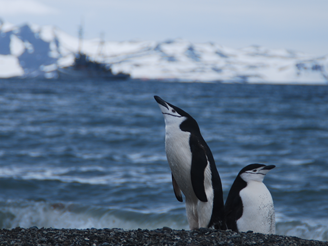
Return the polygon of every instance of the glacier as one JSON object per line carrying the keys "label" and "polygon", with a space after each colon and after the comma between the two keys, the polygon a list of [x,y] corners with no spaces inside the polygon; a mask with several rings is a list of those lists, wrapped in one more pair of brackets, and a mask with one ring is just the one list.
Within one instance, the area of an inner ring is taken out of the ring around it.
{"label": "glacier", "polygon": [[[102,43],[100,39],[83,40],[82,50],[91,60],[108,64],[114,73],[122,72],[131,74],[131,79],[185,82],[195,82],[250,83],[293,84],[311,84],[324,85],[328,84],[328,54],[319,57],[315,57],[300,52],[283,49],[271,49],[260,46],[253,46],[237,49],[210,42],[204,43],[195,43],[180,39],[160,41],[108,41]],[[0,78],[40,78],[55,79],[59,77],[56,69],[72,65],[78,50],[79,39],[71,36],[57,28],[52,26],[41,26],[33,24],[25,24],[17,26],[5,22],[0,28]]]}

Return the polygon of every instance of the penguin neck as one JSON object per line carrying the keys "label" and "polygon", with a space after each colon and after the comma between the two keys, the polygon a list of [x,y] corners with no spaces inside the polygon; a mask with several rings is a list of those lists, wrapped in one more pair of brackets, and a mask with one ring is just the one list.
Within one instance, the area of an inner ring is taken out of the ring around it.
{"label": "penguin neck", "polygon": [[[166,139],[175,138],[180,138],[182,134],[183,135],[186,135],[186,132],[181,131],[180,126],[177,124],[166,124],[165,127],[165,133],[166,133],[165,135]],[[189,132],[187,133],[188,135],[189,137]]]}
{"label": "penguin neck", "polygon": [[198,136],[201,136],[200,130],[198,125],[196,121],[191,117],[189,118],[188,118],[180,124],[180,128],[182,131],[189,132]]}
{"label": "penguin neck", "polygon": [[244,188],[257,190],[259,189],[261,190],[265,187],[266,190],[266,187],[263,182],[259,181],[251,180],[247,182],[247,186]]}
{"label": "penguin neck", "polygon": [[172,138],[177,137],[182,135],[187,136],[185,135],[190,136],[190,134],[194,134],[196,136],[202,139],[202,138],[199,127],[196,121],[192,118],[183,118],[181,122],[175,122],[165,121],[166,137],[167,138]]}
{"label": "penguin neck", "polygon": [[263,182],[261,181],[253,180],[249,180],[248,182],[247,180],[247,185],[254,185],[263,184]]}

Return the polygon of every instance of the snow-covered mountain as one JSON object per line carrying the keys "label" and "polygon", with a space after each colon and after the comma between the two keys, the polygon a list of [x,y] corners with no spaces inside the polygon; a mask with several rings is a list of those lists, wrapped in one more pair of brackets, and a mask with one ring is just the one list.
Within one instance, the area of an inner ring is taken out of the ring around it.
{"label": "snow-covered mountain", "polygon": [[[216,82],[261,83],[277,83],[324,84],[328,84],[328,55],[320,57],[312,57],[305,54],[284,49],[269,49],[259,46],[252,46],[240,49],[229,48],[215,43],[192,43],[188,41],[177,39],[160,42],[146,41],[104,42],[102,46],[99,39],[83,40],[82,52],[87,54],[92,60],[110,64],[114,73],[122,71],[131,74],[131,78],[142,79],[155,79],[171,81],[194,82]],[[36,77],[57,78],[57,68],[72,65],[75,55],[78,51],[79,40],[54,27],[48,26],[27,25],[17,26],[6,23],[0,29],[0,78],[19,77],[25,78],[30,77]]]}

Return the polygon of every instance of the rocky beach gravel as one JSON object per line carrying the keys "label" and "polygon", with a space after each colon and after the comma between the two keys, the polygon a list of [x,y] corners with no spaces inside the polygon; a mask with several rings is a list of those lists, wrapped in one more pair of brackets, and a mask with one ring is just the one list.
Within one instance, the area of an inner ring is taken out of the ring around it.
{"label": "rocky beach gravel", "polygon": [[322,245],[328,245],[328,242],[317,241],[313,240],[306,240],[295,237],[262,234],[247,232],[249,233],[237,233],[229,230],[223,231],[203,228],[191,231],[187,230],[173,230],[166,227],[154,230],[144,230],[140,229],[136,230],[110,229],[64,229],[42,228],[33,227],[26,229],[17,227],[13,229],[0,229],[0,245],[28,246],[32,245],[45,246],[53,245],[62,246],[86,245],[97,246],[122,245],[213,245],[265,245],[270,246],[291,245],[313,245],[317,246]]}

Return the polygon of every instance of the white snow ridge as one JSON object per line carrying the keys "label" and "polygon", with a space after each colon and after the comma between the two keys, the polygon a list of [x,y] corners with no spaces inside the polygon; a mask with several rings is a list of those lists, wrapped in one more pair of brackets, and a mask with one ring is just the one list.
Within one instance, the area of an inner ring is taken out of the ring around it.
{"label": "white snow ridge", "polygon": [[[131,78],[136,79],[190,82],[254,83],[297,84],[328,84],[328,55],[320,57],[313,57],[299,52],[295,52],[284,49],[269,49],[259,46],[252,46],[240,49],[229,48],[215,43],[192,43],[188,41],[177,39],[160,42],[146,41],[104,42],[101,47],[99,39],[83,40],[82,51],[92,60],[108,64],[114,73],[122,72],[131,74]],[[69,35],[58,29],[50,26],[25,25],[16,26],[5,23],[0,30],[0,78],[18,77],[23,78],[32,78],[36,77],[53,79],[58,77],[57,68],[73,65],[75,55],[78,51],[78,39]]]}

